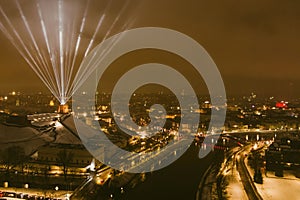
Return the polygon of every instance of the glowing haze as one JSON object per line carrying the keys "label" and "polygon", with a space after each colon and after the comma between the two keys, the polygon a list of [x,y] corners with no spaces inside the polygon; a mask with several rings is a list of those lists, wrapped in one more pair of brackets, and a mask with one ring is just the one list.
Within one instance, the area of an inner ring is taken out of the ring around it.
{"label": "glowing haze", "polygon": [[[58,100],[61,104],[65,104],[72,95],[74,90],[85,77],[85,70],[81,70],[81,74],[76,74],[81,61],[99,41],[107,38],[113,30],[119,19],[123,15],[125,10],[128,9],[126,0],[120,7],[112,6],[111,1],[101,1],[97,3],[94,1],[67,1],[63,0],[45,1],[31,1],[31,3],[16,0],[8,2],[0,6],[0,29],[47,87]],[[130,24],[126,23],[118,27],[119,31],[127,29]],[[95,6],[98,8],[95,13]]]}
{"label": "glowing haze", "polygon": [[[154,1],[150,0],[111,1],[99,0],[63,0],[63,11],[71,13],[64,13],[64,21],[67,16],[71,16],[77,31],[67,39],[78,37],[80,27],[86,4],[90,5],[83,31],[74,68],[78,67],[79,63],[93,36],[101,16],[105,13],[105,16],[93,43],[90,49],[93,49],[94,45],[102,40],[112,25],[114,25],[109,34],[111,36],[122,31],[123,25],[136,19],[131,27],[163,27],[179,31],[193,38],[204,47],[216,63],[222,75],[225,85],[228,94],[239,94],[248,95],[252,92],[279,97],[299,97],[298,89],[300,85],[300,67],[299,50],[300,42],[299,37],[300,33],[299,16],[300,1],[287,0],[283,1],[276,0],[224,1],[213,0],[209,1],[193,0],[189,1],[175,0]],[[0,92],[7,92],[13,89],[21,91],[45,91],[45,87],[28,66],[28,65],[0,30],[0,41],[1,45],[0,52],[1,67],[0,80]],[[44,1],[30,0],[32,1],[19,0],[22,9],[26,17],[30,21],[30,28],[34,30],[36,34],[41,28],[38,14],[36,10],[36,2],[40,3],[44,18],[48,15],[55,24],[48,31],[54,32],[57,27],[58,5],[57,0]],[[116,63],[110,77],[105,77],[104,83],[109,87],[113,78],[117,77],[126,65],[136,64],[137,62],[152,58],[162,58],[172,66],[178,65],[179,70],[185,71],[186,65],[178,61],[176,56],[168,56],[160,52],[147,55],[144,51],[136,55],[131,54]],[[18,18],[20,22],[14,25],[24,27],[14,0],[1,0],[0,5],[12,22]],[[38,46],[43,42],[43,33],[39,31]],[[0,22],[7,24],[2,14],[0,12]],[[195,74],[190,72],[186,74],[190,76],[192,81],[197,79],[192,77]],[[45,44],[43,57],[48,54]],[[74,14],[76,8],[79,13]],[[27,38],[24,32],[23,38]],[[64,40],[64,45],[68,42]]]}

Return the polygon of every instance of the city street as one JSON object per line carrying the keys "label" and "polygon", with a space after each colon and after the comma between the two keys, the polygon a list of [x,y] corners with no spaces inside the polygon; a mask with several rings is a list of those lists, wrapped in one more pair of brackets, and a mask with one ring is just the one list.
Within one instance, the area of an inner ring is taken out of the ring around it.
{"label": "city street", "polygon": [[[31,197],[38,198],[43,199],[41,198],[59,199],[64,200],[68,200],[69,195],[70,197],[70,192],[68,191],[61,190],[58,188],[53,188],[53,190],[31,189],[33,188],[19,188],[7,187],[9,188],[0,187],[0,191],[1,193],[5,193],[6,192],[10,194],[9,196],[13,198],[10,199],[23,199]],[[16,197],[18,196],[19,198]]]}

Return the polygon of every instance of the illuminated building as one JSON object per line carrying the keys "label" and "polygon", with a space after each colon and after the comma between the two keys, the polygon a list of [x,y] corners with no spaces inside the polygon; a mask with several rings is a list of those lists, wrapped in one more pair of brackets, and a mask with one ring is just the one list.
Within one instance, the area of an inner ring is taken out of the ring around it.
{"label": "illuminated building", "polygon": [[52,99],[49,104],[49,106],[52,106],[50,107],[54,106],[54,101]]}

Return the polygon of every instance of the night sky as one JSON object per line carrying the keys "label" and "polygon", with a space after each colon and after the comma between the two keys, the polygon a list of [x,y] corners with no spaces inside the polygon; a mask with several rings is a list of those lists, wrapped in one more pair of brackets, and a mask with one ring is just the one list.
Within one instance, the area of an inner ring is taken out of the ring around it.
{"label": "night sky", "polygon": [[[137,1],[131,0],[128,12],[122,15],[118,24],[132,21],[131,27],[155,26],[169,28],[185,33],[199,42],[211,56],[217,65],[222,75],[228,95],[241,94],[248,94],[253,91],[260,95],[272,95],[285,98],[300,97],[298,90],[300,86],[300,43],[300,2],[291,0],[283,1],[273,0],[263,1],[259,0],[243,1],[219,1],[215,0],[209,1],[203,1],[193,0],[189,1],[175,0],[167,0],[161,1],[145,0]],[[43,84],[19,54],[10,42],[1,32],[0,37],[0,92],[15,90],[20,91],[47,90]],[[7,1],[1,1],[0,5],[4,6]],[[118,1],[119,6],[126,1]],[[97,10],[97,4],[93,7]],[[112,9],[111,13],[117,11]]]}

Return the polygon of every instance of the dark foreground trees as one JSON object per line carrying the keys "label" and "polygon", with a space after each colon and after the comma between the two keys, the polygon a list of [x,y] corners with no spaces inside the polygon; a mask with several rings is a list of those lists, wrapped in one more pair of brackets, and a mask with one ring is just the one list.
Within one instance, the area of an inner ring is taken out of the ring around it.
{"label": "dark foreground trees", "polygon": [[1,162],[5,167],[8,174],[10,170],[18,166],[22,169],[20,170],[23,171],[25,162],[27,161],[27,157],[23,148],[19,146],[10,146],[2,151],[0,155],[1,155]]}

